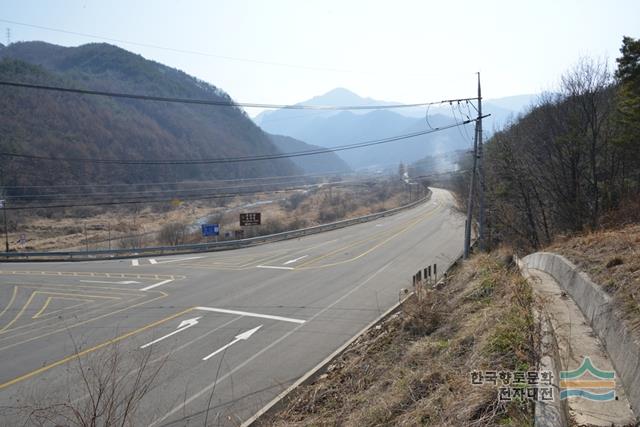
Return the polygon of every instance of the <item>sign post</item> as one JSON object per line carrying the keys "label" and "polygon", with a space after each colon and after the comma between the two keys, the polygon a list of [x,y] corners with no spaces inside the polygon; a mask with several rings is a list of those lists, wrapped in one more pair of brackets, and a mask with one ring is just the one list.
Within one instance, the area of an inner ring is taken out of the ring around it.
{"label": "sign post", "polygon": [[1,207],[3,211],[4,223],[5,245],[5,252],[9,252],[8,234],[8,230],[7,221],[5,200],[3,199],[1,200],[0,201],[0,209]]}
{"label": "sign post", "polygon": [[240,226],[246,226],[261,225],[261,214],[262,213],[259,212],[255,213],[240,213]]}
{"label": "sign post", "polygon": [[202,236],[204,237],[217,236],[219,235],[219,224],[202,224],[201,227]]}

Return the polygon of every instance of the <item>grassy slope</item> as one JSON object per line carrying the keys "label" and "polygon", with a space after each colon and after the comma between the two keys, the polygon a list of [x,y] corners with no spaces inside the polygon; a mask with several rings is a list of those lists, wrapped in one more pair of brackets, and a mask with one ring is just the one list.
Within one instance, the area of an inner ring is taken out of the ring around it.
{"label": "grassy slope", "polygon": [[509,267],[496,255],[480,255],[452,271],[442,289],[424,291],[419,298],[409,300],[401,312],[370,331],[351,345],[317,381],[298,390],[273,419],[262,421],[266,425],[343,425],[362,426],[385,425],[531,425],[531,407],[527,404],[499,403],[496,388],[470,385],[470,372],[475,369],[525,370],[536,361],[536,328],[531,312],[532,297],[530,287],[513,267]]}
{"label": "grassy slope", "polygon": [[574,263],[582,270],[588,273],[594,282],[598,283],[613,297],[616,304],[620,305],[627,317],[627,321],[636,331],[640,331],[640,224],[635,223],[617,228],[595,231],[568,238],[561,238],[545,250],[562,254]]}

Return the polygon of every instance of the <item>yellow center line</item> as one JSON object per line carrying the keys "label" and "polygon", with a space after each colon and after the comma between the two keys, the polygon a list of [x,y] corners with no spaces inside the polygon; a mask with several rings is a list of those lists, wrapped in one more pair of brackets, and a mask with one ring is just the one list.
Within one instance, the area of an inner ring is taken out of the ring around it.
{"label": "yellow center line", "polygon": [[[0,343],[9,340],[36,332],[51,326],[50,320],[44,318],[50,316],[48,315],[43,316],[38,320],[33,321],[27,324],[15,327],[11,329],[11,333],[6,335],[0,334]],[[95,309],[103,309],[112,307],[122,303],[120,300],[110,300]],[[146,297],[143,295],[127,302],[133,303]],[[2,350],[9,347],[0,348]],[[21,330],[29,329],[25,331]],[[48,335],[46,334],[42,336]]]}
{"label": "yellow center line", "polygon": [[[159,299],[165,298],[169,294],[162,292],[160,296],[132,305],[106,313],[100,315],[83,321],[47,332],[40,335],[25,339],[22,341],[0,347],[0,351],[15,347],[56,333],[64,332],[87,323],[107,317],[139,306],[153,302]],[[33,322],[28,325],[24,325],[13,329],[12,331],[15,331],[21,328],[33,326],[36,322]],[[11,336],[8,336],[1,340],[15,338],[16,334]],[[34,331],[32,330],[21,333],[20,335],[25,335]],[[116,305],[120,303],[120,301],[116,301],[111,305]],[[46,322],[46,319],[37,322]],[[144,298],[142,295],[139,299]]]}
{"label": "yellow center line", "polygon": [[[30,296],[24,305],[13,319],[6,325],[0,329],[0,335],[1,335],[8,331],[11,325],[13,325],[24,313],[26,309],[32,302],[36,295],[42,294],[47,295],[76,297],[76,294],[70,294],[64,293],[54,292],[32,291]],[[83,296],[92,298],[107,299],[116,299],[121,300],[121,297],[109,296],[92,295],[88,295],[84,294]],[[45,306],[49,303],[47,302]]]}
{"label": "yellow center line", "polygon": [[[94,300],[86,299],[71,298],[57,297],[49,297],[48,301],[38,313],[32,317],[32,319],[48,317],[52,316],[54,314],[80,306],[89,303],[95,302]],[[68,300],[83,301],[79,303],[58,309],[48,313],[42,314],[48,305],[48,302],[53,299],[61,299]]]}
{"label": "yellow center line", "polygon": [[[433,209],[432,209],[416,218],[414,218],[397,227],[390,231],[386,230],[377,234],[358,241],[327,253],[323,255],[306,261],[298,265],[295,270],[318,268],[322,268],[352,261],[357,259],[369,253],[388,241],[412,227],[416,224],[428,217],[435,212],[439,210],[439,206]],[[310,266],[310,265],[343,251],[357,246],[361,244],[369,242],[391,234],[391,238],[386,239],[380,244],[376,245],[362,254],[352,259],[315,267]]]}
{"label": "yellow center line", "polygon": [[78,272],[56,271],[45,271],[23,270],[0,270],[0,274],[7,275],[25,275],[48,276],[73,277],[111,278],[132,278],[158,280],[167,279],[176,280],[183,279],[187,276],[179,275],[173,275],[151,274],[140,273],[136,274],[132,273],[113,273],[91,272]]}
{"label": "yellow center line", "polygon": [[2,328],[0,330],[0,334],[4,333],[4,332],[20,318],[26,309],[33,299],[35,295],[35,291],[33,292],[32,292],[30,296],[24,305],[17,314],[9,323]]}
{"label": "yellow center line", "polygon": [[0,313],[0,317],[8,310],[15,300],[17,294],[18,286],[16,285],[14,285],[13,293],[7,305]]}
{"label": "yellow center line", "polygon": [[52,299],[52,297],[48,297],[45,302],[41,309],[35,314],[32,317],[32,319],[36,319],[45,311]]}
{"label": "yellow center line", "polygon": [[102,343],[74,354],[66,357],[20,376],[15,378],[0,385],[0,390],[27,379],[47,371],[51,369],[64,364],[74,359],[78,359],[90,353],[123,340],[144,331],[159,325],[182,315],[193,310],[193,306],[189,308],[154,322]]}

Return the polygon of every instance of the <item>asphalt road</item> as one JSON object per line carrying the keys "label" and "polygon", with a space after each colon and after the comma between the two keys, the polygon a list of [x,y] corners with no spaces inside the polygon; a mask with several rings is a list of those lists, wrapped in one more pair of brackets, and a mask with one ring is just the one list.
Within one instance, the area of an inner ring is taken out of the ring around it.
{"label": "asphalt road", "polygon": [[24,422],[35,407],[45,409],[31,416],[46,415],[59,408],[58,403],[85,409],[98,399],[96,390],[115,388],[115,400],[131,397],[131,390],[143,390],[134,425],[204,425],[239,425],[398,301],[400,288],[411,288],[411,276],[419,269],[437,262],[440,273],[461,253],[464,219],[452,210],[453,197],[444,190],[433,189],[432,199],[419,207],[376,221],[297,239],[226,252],[123,260],[56,263],[3,263],[0,267],[0,425]]}

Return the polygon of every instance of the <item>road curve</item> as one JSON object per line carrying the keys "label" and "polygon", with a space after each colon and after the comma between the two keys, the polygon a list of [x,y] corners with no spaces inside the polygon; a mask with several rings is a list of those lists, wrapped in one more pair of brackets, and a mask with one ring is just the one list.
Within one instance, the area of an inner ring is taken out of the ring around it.
{"label": "road curve", "polygon": [[84,408],[96,397],[86,391],[97,389],[97,378],[116,378],[119,396],[126,396],[133,386],[153,377],[150,388],[142,396],[135,420],[135,425],[180,426],[188,424],[237,425],[247,419],[396,302],[400,288],[410,287],[412,273],[434,262],[442,272],[461,252],[464,219],[453,210],[453,197],[445,190],[433,189],[432,200],[413,209],[375,221],[315,235],[233,251],[175,256],[105,261],[57,263],[3,263],[0,267],[0,409],[0,425],[24,421],[33,406],[51,408],[61,402]]}

